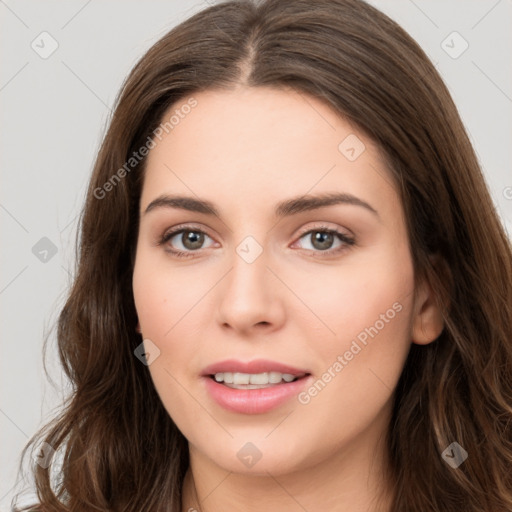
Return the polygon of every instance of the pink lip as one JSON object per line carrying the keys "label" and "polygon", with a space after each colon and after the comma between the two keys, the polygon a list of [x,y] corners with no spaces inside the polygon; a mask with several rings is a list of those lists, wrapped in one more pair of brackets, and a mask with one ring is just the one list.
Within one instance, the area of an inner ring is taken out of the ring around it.
{"label": "pink lip", "polygon": [[283,373],[290,374],[296,376],[301,376],[310,372],[308,370],[295,368],[281,363],[263,359],[259,359],[247,362],[231,359],[212,364],[203,369],[200,375],[204,376],[215,375],[216,373],[233,372],[255,374],[273,371]]}
{"label": "pink lip", "polygon": [[[234,389],[217,382],[211,377],[206,375],[201,378],[205,383],[206,388],[211,397],[222,407],[233,412],[245,414],[259,414],[267,412],[283,404],[294,396],[297,396],[304,388],[312,383],[313,376],[309,375],[289,383],[283,383],[260,389]],[[256,373],[252,371],[246,373]]]}

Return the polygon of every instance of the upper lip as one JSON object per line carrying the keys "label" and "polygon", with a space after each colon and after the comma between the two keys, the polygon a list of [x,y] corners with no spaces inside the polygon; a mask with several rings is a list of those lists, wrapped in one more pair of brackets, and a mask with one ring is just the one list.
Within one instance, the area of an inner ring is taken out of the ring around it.
{"label": "upper lip", "polygon": [[210,365],[204,368],[201,373],[202,376],[208,376],[226,372],[239,373],[256,374],[274,371],[284,374],[290,374],[296,376],[300,376],[310,373],[306,370],[297,368],[281,363],[274,361],[262,359],[253,360],[247,362],[231,359],[218,362]]}

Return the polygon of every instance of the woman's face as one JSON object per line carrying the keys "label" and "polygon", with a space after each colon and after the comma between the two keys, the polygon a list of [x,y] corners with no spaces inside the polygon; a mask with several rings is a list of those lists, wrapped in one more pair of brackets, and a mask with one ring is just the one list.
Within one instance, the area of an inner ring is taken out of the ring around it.
{"label": "woman's face", "polygon": [[[442,327],[430,302],[430,287],[422,286],[415,299],[413,269],[401,200],[379,153],[371,141],[319,100],[290,91],[261,88],[242,88],[235,91],[205,91],[174,105],[162,121],[174,120],[158,133],[149,154],[140,205],[140,224],[133,280],[134,298],[153,382],[166,410],[188,440],[191,452],[203,460],[232,472],[282,474],[345,455],[357,446],[370,450],[388,425],[393,393],[412,341],[425,344],[436,338]],[[208,375],[215,373],[229,382],[220,383]],[[285,373],[301,378],[287,384]],[[257,360],[266,360],[259,365],[243,366]],[[199,202],[208,202],[213,213]],[[187,258],[172,253],[180,250]]]}

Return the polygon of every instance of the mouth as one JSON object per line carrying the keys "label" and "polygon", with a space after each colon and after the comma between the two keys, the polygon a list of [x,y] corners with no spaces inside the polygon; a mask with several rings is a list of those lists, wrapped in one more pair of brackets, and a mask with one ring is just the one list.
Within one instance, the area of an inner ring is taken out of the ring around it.
{"label": "mouth", "polygon": [[[263,365],[260,361],[245,364],[246,371],[232,371],[244,367],[237,362],[235,368],[229,364],[221,363],[213,366],[201,375],[207,395],[218,405],[229,412],[248,415],[268,413],[277,408],[287,404],[307,387],[311,385],[314,378],[310,372],[296,369],[288,366],[275,363],[269,368],[268,364]],[[248,371],[247,366],[251,367]],[[261,371],[266,369],[270,371]]]}
{"label": "mouth", "polygon": [[254,360],[247,362],[232,359],[218,362],[208,366],[201,371],[201,376],[209,378],[226,387],[237,389],[258,389],[289,384],[308,376],[312,374],[307,370],[294,367],[284,363],[263,359]]}
{"label": "mouth", "polygon": [[233,389],[245,390],[256,389],[261,389],[289,384],[308,377],[311,374],[306,372],[299,374],[283,373],[275,371],[271,371],[254,374],[238,372],[219,372],[207,375],[211,379],[220,384]]}

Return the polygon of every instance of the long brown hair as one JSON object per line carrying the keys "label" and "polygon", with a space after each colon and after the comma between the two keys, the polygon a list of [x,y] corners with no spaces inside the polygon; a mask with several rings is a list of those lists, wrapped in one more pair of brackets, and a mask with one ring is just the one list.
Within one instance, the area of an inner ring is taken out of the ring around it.
{"label": "long brown hair", "polygon": [[[46,441],[60,457],[58,477],[51,479],[51,467],[32,464],[41,511],[181,511],[181,487],[189,461],[187,442],[162,405],[146,368],[133,354],[140,341],[131,285],[138,226],[138,212],[145,158],[126,164],[154,135],[164,113],[173,104],[206,89],[229,89],[239,85],[290,88],[323,100],[377,143],[391,170],[404,206],[415,275],[427,278],[437,296],[444,315],[445,329],[436,341],[425,346],[413,344],[397,386],[388,443],[395,486],[393,512],[501,512],[512,510],[512,257],[510,243],[497,216],[474,151],[446,86],[418,44],[392,20],[361,0],[246,0],[222,2],[198,13],[170,31],[149,50],[126,79],[96,161],[80,223],[77,269],[73,285],[58,320],[58,349],[62,364],[73,390],[59,415],[32,437],[22,453]],[[457,469],[448,465],[440,454],[455,441],[469,454]]]}

